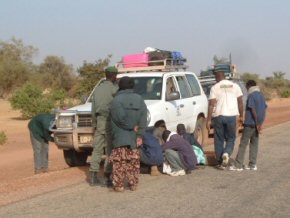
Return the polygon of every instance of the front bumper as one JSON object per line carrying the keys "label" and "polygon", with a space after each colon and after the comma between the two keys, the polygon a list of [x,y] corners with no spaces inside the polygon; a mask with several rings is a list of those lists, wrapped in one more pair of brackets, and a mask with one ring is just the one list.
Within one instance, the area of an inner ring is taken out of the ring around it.
{"label": "front bumper", "polygon": [[61,129],[55,129],[51,131],[54,133],[54,139],[55,143],[59,149],[75,149],[76,151],[80,151],[84,150],[91,149],[94,147],[92,146],[93,140],[93,135],[94,131],[92,127],[87,127],[85,128],[80,128],[67,130]]}

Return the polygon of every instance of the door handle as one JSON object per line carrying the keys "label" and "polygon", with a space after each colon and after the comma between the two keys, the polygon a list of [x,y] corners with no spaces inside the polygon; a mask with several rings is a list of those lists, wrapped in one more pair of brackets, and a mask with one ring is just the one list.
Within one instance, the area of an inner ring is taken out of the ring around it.
{"label": "door handle", "polygon": [[182,104],[178,107],[183,108],[185,106]]}
{"label": "door handle", "polygon": [[196,103],[197,102],[193,101],[193,105],[196,105]]}

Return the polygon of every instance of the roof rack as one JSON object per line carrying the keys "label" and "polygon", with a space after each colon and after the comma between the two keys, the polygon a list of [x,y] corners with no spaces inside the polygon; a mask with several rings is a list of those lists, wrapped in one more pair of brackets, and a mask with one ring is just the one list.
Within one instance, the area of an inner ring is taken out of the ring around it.
{"label": "roof rack", "polygon": [[137,65],[144,65],[144,62],[135,62],[125,63],[129,65],[138,66],[136,67],[124,67],[125,65],[126,64],[122,62],[118,62],[116,65],[116,69],[117,68],[119,73],[135,72],[146,71],[169,71],[167,72],[173,71],[177,71],[181,70],[185,71],[188,67],[188,66],[183,64],[183,60],[163,59],[165,60],[148,61],[149,66],[140,66],[140,67]]}
{"label": "roof rack", "polygon": [[[210,82],[215,81],[215,77],[214,75],[210,75],[208,76],[199,76],[198,78],[200,82],[205,84],[206,83],[212,83]],[[226,79],[231,80],[236,80],[234,79],[239,80],[240,78],[240,74],[236,72],[234,73],[226,74]]]}
{"label": "roof rack", "polygon": [[208,76],[199,76],[198,78],[201,84],[209,84],[217,82],[216,81],[215,76],[214,75],[210,75]]}

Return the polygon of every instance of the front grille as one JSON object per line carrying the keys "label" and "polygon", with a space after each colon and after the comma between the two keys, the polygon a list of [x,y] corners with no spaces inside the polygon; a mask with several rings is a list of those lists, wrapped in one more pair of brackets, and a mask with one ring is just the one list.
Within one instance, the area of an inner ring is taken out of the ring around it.
{"label": "front grille", "polygon": [[79,114],[78,117],[78,127],[92,127],[92,119],[91,114]]}

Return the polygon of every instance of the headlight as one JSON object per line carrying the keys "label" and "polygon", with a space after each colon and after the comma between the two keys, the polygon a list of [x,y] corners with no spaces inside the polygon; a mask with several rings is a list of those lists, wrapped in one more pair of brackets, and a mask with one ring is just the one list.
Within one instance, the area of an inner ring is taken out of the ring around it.
{"label": "headlight", "polygon": [[73,118],[75,117],[71,116],[59,116],[57,120],[57,128],[72,128]]}
{"label": "headlight", "polygon": [[149,110],[147,108],[147,126],[148,126],[151,120],[151,115]]}

